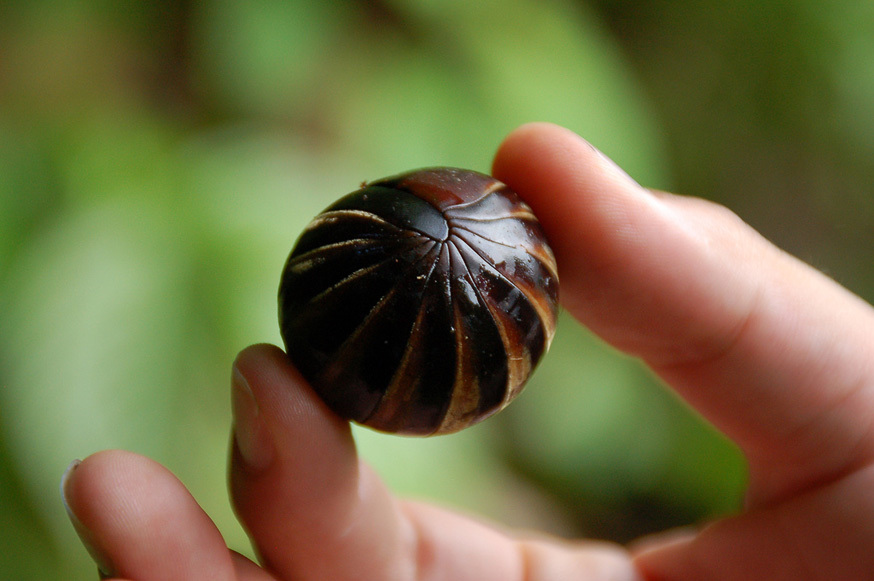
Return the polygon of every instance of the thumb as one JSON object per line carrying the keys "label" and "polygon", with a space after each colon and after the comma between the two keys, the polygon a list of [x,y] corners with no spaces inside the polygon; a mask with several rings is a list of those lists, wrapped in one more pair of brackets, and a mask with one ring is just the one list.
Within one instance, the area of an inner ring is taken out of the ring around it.
{"label": "thumb", "polygon": [[258,345],[242,351],[235,362],[233,376],[234,437],[230,473],[231,489],[235,508],[265,566],[280,578],[297,579],[393,579],[412,566],[413,534],[386,488],[375,474],[359,462],[348,423],[333,414],[309,387],[281,350],[274,346]]}

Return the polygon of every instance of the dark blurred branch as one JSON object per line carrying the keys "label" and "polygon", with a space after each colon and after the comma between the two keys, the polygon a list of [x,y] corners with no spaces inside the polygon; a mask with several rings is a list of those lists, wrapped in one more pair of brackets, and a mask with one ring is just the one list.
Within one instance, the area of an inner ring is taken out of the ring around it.
{"label": "dark blurred branch", "polygon": [[155,35],[149,40],[157,54],[157,66],[151,88],[154,97],[163,107],[178,115],[194,119],[201,118],[207,113],[202,97],[196,90],[193,77],[192,54],[192,2],[188,0],[158,0],[154,2],[155,26],[145,33]]}

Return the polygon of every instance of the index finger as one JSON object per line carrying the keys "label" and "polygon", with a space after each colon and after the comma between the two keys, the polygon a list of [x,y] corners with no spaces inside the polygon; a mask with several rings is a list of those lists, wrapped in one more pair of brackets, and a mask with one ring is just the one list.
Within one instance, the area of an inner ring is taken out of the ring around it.
{"label": "index finger", "polygon": [[652,193],[644,189],[582,139],[567,130],[548,124],[531,124],[518,129],[505,140],[494,161],[494,175],[519,193],[538,214],[558,260],[564,307],[615,347],[640,357],[709,420],[742,447],[751,466],[751,502],[768,502],[831,480],[874,461],[874,314],[870,306],[815,270],[778,250],[724,208],[699,200]]}

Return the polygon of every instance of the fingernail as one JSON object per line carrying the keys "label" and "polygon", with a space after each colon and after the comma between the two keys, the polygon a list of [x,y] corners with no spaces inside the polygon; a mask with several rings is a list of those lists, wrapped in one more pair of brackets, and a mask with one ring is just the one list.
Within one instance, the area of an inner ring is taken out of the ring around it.
{"label": "fingernail", "polygon": [[262,470],[270,464],[274,455],[274,446],[269,432],[263,420],[259,407],[248,382],[235,364],[232,374],[232,404],[234,419],[234,436],[236,445],[244,461],[251,469]]}
{"label": "fingernail", "polygon": [[70,485],[73,475],[82,462],[76,458],[67,468],[62,476],[60,488],[63,503],[68,516],[76,532],[87,551],[97,566],[99,575],[101,579],[107,579],[115,576],[114,569],[108,557],[103,551],[99,549],[92,534],[82,523],[72,509],[69,500],[69,495]]}

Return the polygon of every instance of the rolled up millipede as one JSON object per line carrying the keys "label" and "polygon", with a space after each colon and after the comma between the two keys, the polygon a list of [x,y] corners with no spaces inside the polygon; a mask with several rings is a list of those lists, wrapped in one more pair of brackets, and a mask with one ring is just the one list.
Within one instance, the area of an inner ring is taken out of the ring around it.
{"label": "rolled up millipede", "polygon": [[428,168],[372,182],[335,202],[312,220],[296,242],[283,271],[279,293],[280,330],[289,357],[327,405],[339,415],[378,430],[413,435],[452,433],[477,422],[504,408],[519,393],[550,344],[556,327],[558,279],[554,256],[531,209],[504,184],[482,173],[452,168]]}

